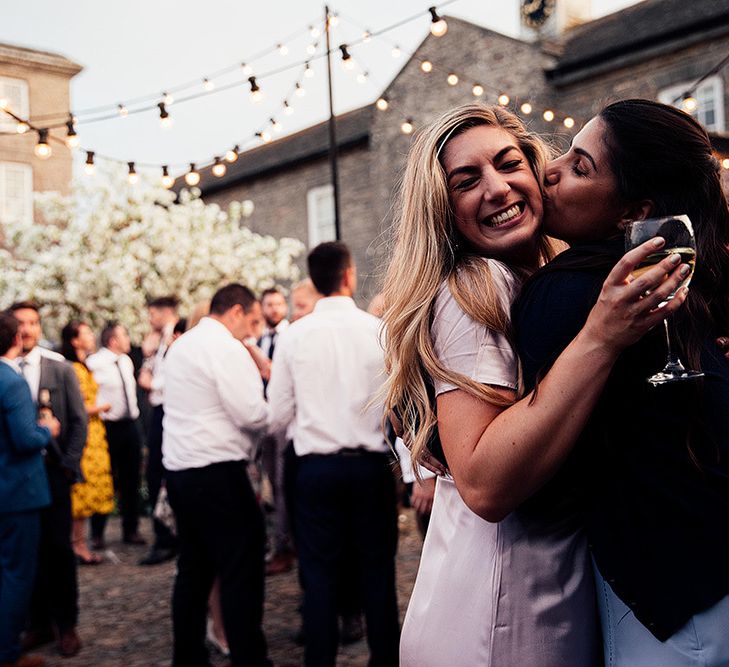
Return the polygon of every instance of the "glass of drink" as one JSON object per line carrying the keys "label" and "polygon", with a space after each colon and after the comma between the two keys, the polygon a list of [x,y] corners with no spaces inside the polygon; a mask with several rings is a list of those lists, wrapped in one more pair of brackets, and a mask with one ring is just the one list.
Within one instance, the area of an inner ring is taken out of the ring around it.
{"label": "glass of drink", "polygon": [[[633,277],[637,277],[671,254],[680,254],[682,263],[689,264],[690,272],[682,283],[681,287],[689,284],[694,271],[696,254],[694,234],[688,215],[677,215],[635,221],[631,222],[626,229],[625,246],[629,250],[656,236],[664,237],[665,246],[657,252],[648,256],[632,273]],[[646,380],[654,386],[671,382],[688,380],[703,377],[703,373],[685,368],[674,349],[670,317],[664,319],[664,325],[667,348],[667,362],[663,369]],[[675,293],[666,298],[670,301]],[[664,306],[665,302],[658,306]]]}

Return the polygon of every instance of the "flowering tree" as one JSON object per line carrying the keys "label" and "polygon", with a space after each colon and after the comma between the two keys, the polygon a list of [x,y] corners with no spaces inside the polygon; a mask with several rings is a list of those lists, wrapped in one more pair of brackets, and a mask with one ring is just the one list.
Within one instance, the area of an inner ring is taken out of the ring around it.
{"label": "flowering tree", "polygon": [[294,261],[305,247],[295,239],[258,235],[241,225],[241,204],[236,202],[225,211],[215,204],[205,204],[199,197],[199,191],[183,191],[176,203],[174,193],[147,184],[131,187],[117,175],[100,186],[77,185],[70,197],[47,192],[37,195],[36,208],[44,222],[4,224],[2,228],[3,246],[0,250],[0,296],[3,307],[18,299],[33,299],[41,304],[45,333],[54,340],[65,321],[77,316],[97,329],[107,320],[117,319],[128,327],[133,337],[139,339],[147,328],[145,302],[149,297],[176,294],[187,312],[195,303],[208,298],[225,282],[238,281],[257,291],[298,279],[299,271]]}

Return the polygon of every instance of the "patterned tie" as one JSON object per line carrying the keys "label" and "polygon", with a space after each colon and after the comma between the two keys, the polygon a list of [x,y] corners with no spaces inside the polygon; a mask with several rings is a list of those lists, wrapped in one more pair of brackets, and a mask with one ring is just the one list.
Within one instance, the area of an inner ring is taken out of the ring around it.
{"label": "patterned tie", "polygon": [[21,357],[18,363],[19,365],[20,371],[24,378],[27,380],[26,371],[26,369],[29,365],[25,357]]}

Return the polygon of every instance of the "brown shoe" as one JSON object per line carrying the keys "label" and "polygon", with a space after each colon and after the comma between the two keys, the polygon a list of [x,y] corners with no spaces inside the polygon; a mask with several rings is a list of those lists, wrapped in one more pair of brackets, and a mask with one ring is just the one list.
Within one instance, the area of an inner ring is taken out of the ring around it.
{"label": "brown shoe", "polygon": [[74,628],[60,633],[57,642],[58,651],[62,657],[71,657],[76,655],[81,649],[81,642]]}
{"label": "brown shoe", "polygon": [[19,657],[15,662],[6,662],[0,663],[0,667],[42,667],[46,664],[44,658],[40,656],[26,655]]}
{"label": "brown shoe", "polygon": [[21,638],[21,650],[25,652],[52,642],[54,639],[54,634],[50,628],[43,629],[31,629],[25,632]]}

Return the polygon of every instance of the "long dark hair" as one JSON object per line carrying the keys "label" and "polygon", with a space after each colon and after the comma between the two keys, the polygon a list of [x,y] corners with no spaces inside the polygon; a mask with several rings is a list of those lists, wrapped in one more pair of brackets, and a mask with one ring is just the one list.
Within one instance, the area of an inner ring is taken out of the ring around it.
{"label": "long dark hair", "polygon": [[63,328],[61,332],[61,340],[60,353],[68,360],[72,362],[81,362],[78,358],[77,353],[71,342],[73,339],[77,338],[81,327],[86,325],[86,323],[80,320],[70,320]]}
{"label": "long dark hair", "polygon": [[648,199],[654,203],[653,217],[685,213],[690,217],[695,233],[697,252],[696,268],[686,303],[676,316],[676,322],[681,333],[682,353],[694,367],[698,367],[701,347],[708,335],[729,332],[729,212],[720,177],[720,165],[714,156],[708,135],[704,128],[689,115],[673,107],[648,100],[630,99],[613,103],[604,108],[598,116],[607,126],[605,139],[610,166],[617,183],[618,193],[623,201],[634,202]]}

